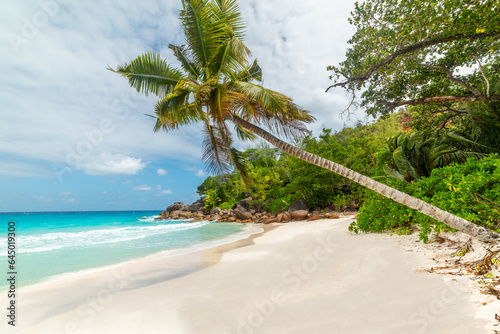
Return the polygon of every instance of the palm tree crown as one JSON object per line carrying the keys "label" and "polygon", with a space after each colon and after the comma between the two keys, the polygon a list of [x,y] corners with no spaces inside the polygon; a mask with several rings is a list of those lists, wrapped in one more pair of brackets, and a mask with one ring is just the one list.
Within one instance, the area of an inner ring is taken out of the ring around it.
{"label": "palm tree crown", "polygon": [[[151,51],[120,67],[113,71],[126,77],[133,88],[145,94],[154,93],[159,99],[155,108],[156,119],[155,132],[161,129],[168,131],[191,123],[202,122],[204,126],[204,161],[211,172],[224,173],[235,167],[245,175],[239,152],[232,147],[233,137],[227,123],[236,116],[252,123],[262,125],[276,133],[294,139],[306,133],[305,123],[314,122],[314,117],[299,107],[287,96],[265,88],[261,85],[263,73],[256,60],[249,63],[250,51],[243,42],[244,26],[236,0],[183,0],[183,9],[179,12],[186,43],[182,46],[169,45],[181,65],[181,69],[173,68],[155,52]],[[253,140],[256,136],[239,125],[234,124],[234,130],[240,140]]]}

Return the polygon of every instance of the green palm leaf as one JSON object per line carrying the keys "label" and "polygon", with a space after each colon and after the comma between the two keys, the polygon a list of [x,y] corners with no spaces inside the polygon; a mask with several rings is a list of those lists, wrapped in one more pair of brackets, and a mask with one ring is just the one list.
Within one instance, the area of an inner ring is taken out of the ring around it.
{"label": "green palm leaf", "polygon": [[161,129],[168,131],[179,128],[181,126],[197,122],[201,120],[200,114],[193,103],[189,103],[189,92],[181,92],[183,93],[171,94],[166,96],[156,104],[155,111],[157,118],[157,122],[154,129],[155,132]]}
{"label": "green palm leaf", "polygon": [[193,60],[199,67],[204,69],[206,78],[211,77],[210,68],[211,60],[216,53],[220,45],[225,39],[226,35],[224,22],[217,19],[216,13],[216,9],[210,0],[184,0],[184,10],[181,10],[180,17],[186,40],[187,45],[193,57]]}
{"label": "green palm leaf", "polygon": [[180,80],[184,79],[184,75],[179,71],[169,66],[165,60],[161,59],[159,53],[150,51],[130,62],[119,67],[115,70],[108,68],[111,71],[120,74],[128,79],[131,86],[135,88],[139,92],[146,94],[153,93],[161,98],[166,94],[172,93],[173,90]]}
{"label": "green palm leaf", "polygon": [[205,138],[203,142],[204,150],[202,158],[205,165],[210,173],[221,174],[226,173],[230,171],[231,163],[228,152],[229,148],[229,143],[225,142],[221,135],[219,129],[206,123],[203,132]]}
{"label": "green palm leaf", "polygon": [[188,51],[185,46],[177,46],[170,44],[169,43],[169,48],[173,50],[174,54],[176,57],[181,63],[182,68],[192,77],[196,79],[201,80],[200,77],[202,71],[201,70],[190,58],[189,52]]}

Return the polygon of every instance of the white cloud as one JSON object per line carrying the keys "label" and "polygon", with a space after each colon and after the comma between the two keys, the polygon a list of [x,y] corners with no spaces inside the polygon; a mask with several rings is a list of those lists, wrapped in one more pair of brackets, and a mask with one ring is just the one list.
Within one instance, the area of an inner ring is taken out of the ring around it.
{"label": "white cloud", "polygon": [[129,180],[122,182],[122,184],[126,185],[124,184],[129,184],[133,183]]}
{"label": "white cloud", "polygon": [[142,186],[137,186],[132,188],[133,190],[146,191],[151,191],[152,189],[152,187],[147,185],[140,185]]}
{"label": "white cloud", "polygon": [[[107,66],[115,67],[134,58],[150,49],[164,46],[168,52],[161,52],[172,63],[175,58],[167,47],[168,43],[183,44],[179,34],[180,21],[176,18],[181,1],[159,2],[155,0],[134,1],[125,0],[117,4],[95,4],[73,1],[59,6],[59,10],[32,36],[15,50],[7,38],[0,39],[0,70],[3,74],[0,84],[0,118],[0,155],[31,160],[32,167],[27,171],[18,160],[14,164],[14,168],[0,168],[0,174],[18,177],[34,176],[55,177],[49,163],[60,163],[74,169],[75,164],[67,163],[67,157],[73,152],[84,151],[97,156],[103,152],[119,153],[145,160],[171,158],[192,162],[201,159],[200,134],[191,127],[170,133],[156,134],[152,132],[154,121],[142,114],[154,111],[155,97],[143,97],[130,87],[125,79],[107,70]],[[0,31],[22,35],[23,18],[30,20],[35,13],[43,12],[38,0],[27,0],[22,2],[0,2]],[[25,122],[32,118],[35,122]]]}
{"label": "white cloud", "polygon": [[161,190],[162,189],[161,185],[157,185],[157,190]]}
{"label": "white cloud", "polygon": [[146,163],[142,162],[142,159],[138,159],[120,154],[112,154],[104,151],[100,156],[88,158],[86,161],[76,166],[76,169],[84,170],[86,174],[93,175],[114,175],[118,174],[123,175],[129,175],[136,174],[146,166]]}
{"label": "white cloud", "polygon": [[165,190],[161,192],[161,194],[165,194],[169,195],[173,193],[171,190]]}
{"label": "white cloud", "polygon": [[204,171],[200,169],[195,173],[195,176],[202,177],[204,177],[206,175]]}
{"label": "white cloud", "polygon": [[42,202],[51,202],[52,200],[52,199],[45,195],[37,195],[33,196],[34,199]]}
{"label": "white cloud", "polygon": [[71,192],[62,192],[61,195],[64,196],[69,196],[73,193]]}
{"label": "white cloud", "polygon": [[167,175],[169,173],[164,169],[158,169],[157,172],[158,175],[163,176]]}

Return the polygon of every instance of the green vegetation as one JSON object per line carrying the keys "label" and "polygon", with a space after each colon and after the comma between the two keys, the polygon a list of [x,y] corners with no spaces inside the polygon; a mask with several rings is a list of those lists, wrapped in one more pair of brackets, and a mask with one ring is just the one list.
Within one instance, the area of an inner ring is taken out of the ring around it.
{"label": "green vegetation", "polygon": [[349,21],[358,29],[349,41],[351,47],[347,50],[344,61],[337,66],[329,66],[332,73],[331,77],[336,82],[330,88],[341,87],[353,93],[362,90],[361,105],[369,115],[386,115],[398,106],[420,106],[435,113],[444,113],[451,116],[457,109],[455,103],[500,101],[500,96],[491,90],[492,77],[499,62],[500,42],[500,3],[496,0],[473,1],[453,0],[366,0],[357,3]]}
{"label": "green vegetation", "polygon": [[[206,198],[206,208],[211,209],[217,205],[222,208],[230,207],[239,200],[250,195],[255,200],[254,207],[265,206],[266,210],[273,212],[287,209],[296,199],[301,199],[311,208],[326,207],[333,204],[338,208],[349,205],[351,201],[362,203],[366,189],[358,184],[330,171],[303,161],[287,154],[281,153],[278,149],[261,145],[256,148],[245,151],[242,156],[246,158],[247,162],[246,168],[249,179],[248,185],[241,183],[238,171],[222,176],[208,177],[198,188],[198,193]],[[385,144],[385,138],[395,135],[401,130],[400,118],[398,114],[369,125],[358,124],[352,128],[345,128],[337,133],[329,129],[324,129],[318,138],[306,137],[298,143],[299,147],[304,150],[336,162],[365,175],[375,175],[376,161],[375,157],[377,153]]]}
{"label": "green vegetation", "polygon": [[[443,168],[434,169],[430,177],[421,179],[416,182],[409,183],[393,180],[392,185],[416,197],[433,204],[468,220],[495,230],[500,230],[500,160],[498,154],[493,154],[488,157],[478,161],[470,159],[464,164],[452,164]],[[427,242],[429,233],[433,230],[437,231],[448,229],[447,226],[417,212],[390,200],[373,192],[368,192],[363,206],[360,210],[358,220],[349,227],[354,232],[380,232],[388,230],[395,230],[403,233],[407,231],[411,224],[417,224],[421,227],[420,238]]]}

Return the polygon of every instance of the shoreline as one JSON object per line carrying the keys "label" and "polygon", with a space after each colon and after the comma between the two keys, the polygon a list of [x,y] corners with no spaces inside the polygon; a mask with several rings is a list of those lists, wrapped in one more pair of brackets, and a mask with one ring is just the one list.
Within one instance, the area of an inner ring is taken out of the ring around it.
{"label": "shoreline", "polygon": [[[22,299],[19,306],[23,319],[23,324],[30,326],[39,321],[40,317],[57,314],[59,309],[82,305],[89,296],[97,296],[103,293],[107,295],[118,293],[122,291],[137,289],[187,275],[211,266],[219,262],[223,254],[228,251],[253,244],[255,239],[278,227],[276,226],[259,225],[251,225],[247,231],[237,233],[213,240],[179,249],[166,250],[114,264],[61,274],[47,278],[41,281],[18,287],[18,295],[25,299],[30,299],[28,303],[24,303]],[[56,311],[50,311],[54,299],[46,298],[46,294],[56,293],[72,297],[62,302],[53,303],[58,307],[53,307]],[[8,288],[0,290],[0,301],[6,305]],[[73,293],[78,286],[87,288],[84,293]],[[42,306],[47,305],[47,310]],[[5,324],[1,323],[0,328]]]}
{"label": "shoreline", "polygon": [[[134,263],[124,267],[126,276],[119,271],[110,272],[108,276],[96,275],[47,285],[40,291],[22,291],[19,310],[21,325],[15,333],[65,333],[69,325],[73,329],[70,333],[169,333],[234,333],[238,334],[261,333],[303,333],[312,330],[319,333],[329,333],[334,327],[338,333],[418,333],[425,327],[426,333],[485,333],[486,320],[475,318],[473,303],[461,280],[446,280],[440,275],[418,272],[418,268],[430,264],[421,253],[405,251],[400,239],[383,234],[350,235],[347,228],[352,218],[268,225],[263,233],[253,235],[246,239],[197,252],[172,257],[167,261],[158,260],[153,263]],[[192,264],[182,275],[166,278],[164,270],[186,268],[186,264]],[[423,310],[431,313],[427,317]]]}
{"label": "shoreline", "polygon": [[[252,237],[251,235],[264,233],[258,229],[264,226],[252,224],[245,224],[248,228],[245,230],[211,240],[178,248],[162,250],[152,253],[124,260],[118,262],[84,269],[75,271],[70,271],[55,275],[43,278],[40,280],[21,285],[19,288],[25,288],[68,279],[74,278],[82,275],[86,275],[102,271],[115,269],[125,265],[139,261],[167,258],[198,252],[230,243],[237,242]],[[0,293],[7,291],[7,286],[3,287],[0,287]]]}

